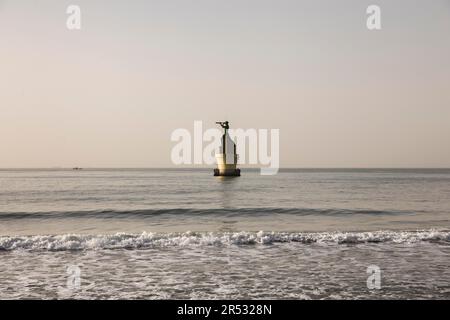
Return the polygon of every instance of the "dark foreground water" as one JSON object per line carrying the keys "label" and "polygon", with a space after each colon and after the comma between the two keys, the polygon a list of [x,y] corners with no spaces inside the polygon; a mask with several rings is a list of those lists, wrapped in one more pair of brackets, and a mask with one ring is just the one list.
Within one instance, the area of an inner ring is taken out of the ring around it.
{"label": "dark foreground water", "polygon": [[[0,170],[0,298],[88,298],[105,299],[128,298],[283,298],[306,299],[407,298],[450,299],[450,170],[284,170],[274,176],[260,176],[258,171],[243,171],[242,177],[223,179],[212,176],[211,170]],[[367,285],[369,265],[381,270],[379,290]]]}

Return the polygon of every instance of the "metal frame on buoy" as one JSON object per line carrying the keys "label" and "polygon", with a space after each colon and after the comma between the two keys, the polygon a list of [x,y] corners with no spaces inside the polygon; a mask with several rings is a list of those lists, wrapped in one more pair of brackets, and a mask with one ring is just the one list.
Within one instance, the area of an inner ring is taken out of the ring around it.
{"label": "metal frame on buoy", "polygon": [[224,133],[222,136],[221,152],[216,154],[217,168],[214,169],[214,176],[240,176],[240,171],[237,167],[238,156],[236,152],[236,144],[231,138],[228,133],[229,125],[229,121],[215,123],[218,124],[224,129]]}

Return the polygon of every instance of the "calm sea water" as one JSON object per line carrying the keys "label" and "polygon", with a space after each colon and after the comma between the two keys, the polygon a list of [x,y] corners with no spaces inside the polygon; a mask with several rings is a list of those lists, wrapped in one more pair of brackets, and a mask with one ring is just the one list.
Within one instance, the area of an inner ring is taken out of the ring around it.
{"label": "calm sea water", "polygon": [[[325,170],[301,169],[283,170],[276,176],[261,176],[257,170],[243,170],[241,178],[213,178],[211,170],[177,169],[125,169],[93,170],[0,170],[0,298],[33,298],[44,299],[65,298],[124,299],[171,298],[292,298],[296,299],[419,298],[450,299],[450,169],[418,170]],[[369,289],[367,285],[367,268],[370,264],[380,267],[381,289]]]}

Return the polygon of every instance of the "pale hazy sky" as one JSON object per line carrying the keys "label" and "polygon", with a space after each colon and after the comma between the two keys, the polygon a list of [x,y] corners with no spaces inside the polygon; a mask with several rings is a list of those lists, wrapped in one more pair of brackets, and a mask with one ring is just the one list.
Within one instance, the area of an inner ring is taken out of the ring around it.
{"label": "pale hazy sky", "polygon": [[[229,120],[234,128],[280,128],[280,155],[282,167],[450,167],[450,0],[341,1],[293,0],[150,0],[146,1],[48,0],[0,1],[0,167],[147,167],[172,166],[170,133],[175,129],[184,127],[192,130],[194,120],[203,120],[205,126],[214,127],[214,121]],[[82,31],[69,31],[66,27],[66,7],[71,4],[80,5],[82,12]],[[382,31],[369,31],[366,27],[366,9],[369,4],[378,4],[382,11]]]}

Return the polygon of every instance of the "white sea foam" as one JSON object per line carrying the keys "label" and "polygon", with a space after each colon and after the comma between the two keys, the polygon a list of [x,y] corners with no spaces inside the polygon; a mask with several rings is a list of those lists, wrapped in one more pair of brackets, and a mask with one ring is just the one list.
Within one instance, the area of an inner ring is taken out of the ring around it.
{"label": "white sea foam", "polygon": [[419,231],[387,231],[365,232],[333,232],[311,233],[265,232],[239,232],[231,233],[209,232],[202,233],[198,232],[172,233],[151,233],[133,234],[119,233],[111,235],[77,235],[73,234],[59,235],[13,236],[0,236],[0,250],[14,250],[18,249],[55,251],[68,250],[113,249],[136,249],[156,247],[179,246],[206,246],[247,245],[267,245],[279,243],[295,242],[306,244],[312,243],[339,244],[382,243],[386,242],[399,243],[435,242],[444,243],[450,243],[450,231],[434,230],[423,230]]}

